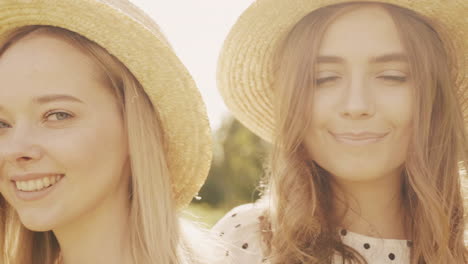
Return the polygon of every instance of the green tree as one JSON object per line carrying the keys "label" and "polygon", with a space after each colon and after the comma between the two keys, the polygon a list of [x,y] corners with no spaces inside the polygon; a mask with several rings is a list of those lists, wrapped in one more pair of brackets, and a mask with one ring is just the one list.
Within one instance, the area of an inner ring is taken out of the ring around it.
{"label": "green tree", "polygon": [[251,202],[257,199],[259,194],[257,187],[264,174],[263,166],[268,145],[267,143],[251,132],[235,119],[228,117],[223,121],[223,125],[214,133],[214,156],[212,166],[207,181],[199,193],[201,200],[194,202],[199,203],[207,203],[213,207],[229,208],[242,203]]}

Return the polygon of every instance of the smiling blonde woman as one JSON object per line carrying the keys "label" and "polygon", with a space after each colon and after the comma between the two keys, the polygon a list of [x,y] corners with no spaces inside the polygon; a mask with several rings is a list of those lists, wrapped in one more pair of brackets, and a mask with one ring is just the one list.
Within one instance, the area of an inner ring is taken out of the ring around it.
{"label": "smiling blonde woman", "polygon": [[368,1],[336,0],[257,0],[240,18],[226,40],[219,62],[219,88],[228,106],[239,120],[262,138],[274,143],[268,174],[266,194],[259,202],[233,209],[213,229],[233,246],[225,254],[225,258],[237,263],[373,263],[421,264],[468,263],[467,250],[464,244],[465,214],[461,177],[466,166],[467,143],[464,118],[467,98],[468,26],[466,18],[468,2],[463,0],[390,0]]}
{"label": "smiling blonde woman", "polygon": [[204,258],[209,255],[200,248],[205,244],[179,217],[180,209],[187,205],[196,194],[206,178],[211,158],[210,132],[203,102],[190,75],[175,55],[154,22],[141,11],[126,1],[64,0],[45,0],[21,1],[0,1],[0,263],[8,264],[97,263],[166,263],[170,264],[211,263]]}

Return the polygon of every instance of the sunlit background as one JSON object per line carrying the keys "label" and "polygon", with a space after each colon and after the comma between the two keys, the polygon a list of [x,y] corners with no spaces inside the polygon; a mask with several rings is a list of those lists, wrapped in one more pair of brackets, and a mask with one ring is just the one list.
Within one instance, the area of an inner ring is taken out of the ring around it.
{"label": "sunlit background", "polygon": [[153,18],[159,25],[171,44],[176,53],[191,73],[199,88],[206,104],[214,139],[214,157],[210,173],[207,181],[199,195],[200,199],[194,200],[187,211],[186,216],[211,226],[228,211],[239,204],[252,202],[259,197],[257,187],[263,174],[263,164],[267,144],[261,140],[232,118],[225,106],[217,90],[216,83],[216,68],[218,56],[223,42],[231,27],[243,11],[251,4],[254,0],[131,0]]}
{"label": "sunlit background", "polygon": [[132,0],[132,2],[139,6],[157,22],[172,45],[176,53],[189,70],[196,82],[206,103],[209,117],[213,129],[219,128],[222,122],[223,117],[227,115],[227,111],[222,100],[217,91],[215,74],[218,55],[224,39],[239,16],[253,1],[251,0]]}

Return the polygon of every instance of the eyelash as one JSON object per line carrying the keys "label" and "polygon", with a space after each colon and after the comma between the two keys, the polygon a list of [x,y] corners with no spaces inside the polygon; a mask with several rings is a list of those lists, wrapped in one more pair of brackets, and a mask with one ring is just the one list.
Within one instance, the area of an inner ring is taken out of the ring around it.
{"label": "eyelash", "polygon": [[334,81],[340,77],[336,76],[330,76],[328,77],[320,78],[316,80],[316,85],[320,85],[329,81]]}
{"label": "eyelash", "polygon": [[380,78],[385,79],[383,80],[396,81],[402,83],[406,81],[407,79],[407,77],[403,76],[382,76],[378,78]]}
{"label": "eyelash", "polygon": [[0,129],[7,128],[9,127],[1,127],[1,124],[7,124],[5,122],[1,121],[0,122]]}
{"label": "eyelash", "polygon": [[[381,76],[377,78],[383,79],[389,81],[394,81],[402,83],[406,81],[407,79],[407,77],[403,76]],[[329,76],[331,77],[326,77],[317,79],[316,81],[316,85],[320,85],[325,83],[329,81],[334,81],[338,79],[340,77],[336,76]]]}
{"label": "eyelash", "polygon": [[[50,122],[54,122],[65,121],[67,119],[71,118],[75,117],[74,116],[66,112],[61,111],[57,111],[53,110],[46,113],[43,119],[43,121],[47,121],[47,119],[51,116],[59,114],[66,114],[68,117],[65,119],[59,120],[54,120]],[[6,124],[8,126],[6,127],[2,127],[0,126],[0,129],[5,128],[12,127],[6,123],[2,121],[0,121],[0,125],[2,124]]]}
{"label": "eyelash", "polygon": [[[66,112],[53,110],[48,112],[45,115],[44,121],[45,120],[51,116],[59,114],[65,114],[69,117],[67,118],[65,118],[68,119],[73,117],[74,116]],[[64,121],[65,119],[64,120],[55,120],[51,122],[53,122]]]}

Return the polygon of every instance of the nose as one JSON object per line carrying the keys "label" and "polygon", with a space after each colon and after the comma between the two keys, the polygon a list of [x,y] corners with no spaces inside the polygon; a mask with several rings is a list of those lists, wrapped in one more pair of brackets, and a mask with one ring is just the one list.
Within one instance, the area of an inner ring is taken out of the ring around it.
{"label": "nose", "polygon": [[342,99],[340,103],[340,114],[343,118],[350,119],[367,119],[371,117],[375,114],[375,100],[374,95],[372,89],[369,89],[367,82],[364,78],[353,78],[348,84],[346,88],[342,91]]}
{"label": "nose", "polygon": [[32,162],[38,160],[42,157],[42,153],[41,149],[38,144],[36,144],[34,135],[30,130],[26,129],[15,128],[11,128],[10,135],[4,138],[0,146],[0,158],[3,162],[1,163],[11,163],[11,165],[18,167],[23,167]]}

